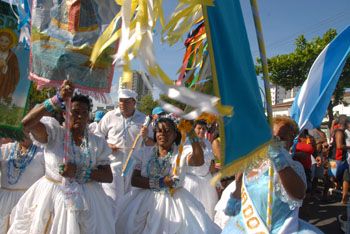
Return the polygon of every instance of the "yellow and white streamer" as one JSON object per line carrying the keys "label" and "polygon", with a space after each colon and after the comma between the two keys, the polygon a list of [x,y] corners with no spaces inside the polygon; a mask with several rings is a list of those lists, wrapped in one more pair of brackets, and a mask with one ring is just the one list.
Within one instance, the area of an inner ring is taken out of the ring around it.
{"label": "yellow and white streamer", "polygon": [[[168,43],[175,42],[188,32],[189,28],[196,23],[202,18],[201,4],[213,5],[213,0],[180,0],[176,12],[169,21],[166,26],[162,6],[162,0],[115,0],[121,7],[120,11],[114,18],[95,45],[91,58],[92,65],[96,62],[105,49],[118,40],[119,44],[118,50],[114,58],[115,63],[123,67],[123,73],[121,82],[127,87],[131,79],[130,61],[137,57],[143,64],[147,73],[152,77],[152,83],[156,83],[161,92],[168,95],[170,97],[194,107],[193,111],[189,113],[182,112],[180,115],[188,119],[195,118],[203,111],[221,115],[226,114],[232,114],[232,108],[221,106],[217,97],[196,93],[184,87],[177,87],[173,85],[174,83],[157,63],[155,58],[152,33],[157,22],[159,20],[163,28],[163,33],[168,32]],[[167,107],[168,111],[178,111],[165,103],[163,104]],[[200,99],[197,95],[202,95]]]}

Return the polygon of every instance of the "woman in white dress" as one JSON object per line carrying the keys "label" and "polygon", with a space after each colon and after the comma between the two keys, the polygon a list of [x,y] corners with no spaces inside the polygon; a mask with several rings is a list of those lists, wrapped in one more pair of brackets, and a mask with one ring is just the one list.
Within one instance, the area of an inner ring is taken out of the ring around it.
{"label": "woman in white dress", "polygon": [[7,233],[9,226],[9,218],[12,210],[26,190],[45,174],[45,164],[42,149],[32,143],[32,142],[28,137],[23,140],[24,141],[8,143],[1,146],[0,151],[1,187],[0,188],[0,234]]}
{"label": "woman in white dress", "polygon": [[[185,146],[178,159],[178,145],[181,137],[174,122],[170,119],[166,118],[160,118],[155,126],[154,140],[156,141],[156,146],[152,147],[143,147],[133,155],[135,165],[131,181],[133,186],[139,188],[130,192],[122,199],[118,208],[119,213],[116,225],[116,229],[122,233],[143,233],[148,234],[165,233],[169,234],[176,233],[180,234],[195,233],[220,233],[221,229],[216,225],[212,221],[196,198],[186,190],[182,188],[183,179],[188,165],[195,166],[203,165],[203,152],[194,133],[191,134],[192,145]],[[173,173],[176,169],[179,173]]]}
{"label": "woman in white dress", "polygon": [[187,170],[186,175],[184,182],[184,188],[187,190],[202,203],[211,219],[214,219],[214,210],[215,206],[218,201],[218,197],[216,189],[211,185],[210,181],[212,177],[211,171],[213,171],[215,166],[214,156],[210,142],[205,138],[207,130],[207,126],[205,120],[196,120],[194,124],[194,131],[198,138],[203,151],[204,157],[204,164],[200,166],[189,166]]}
{"label": "woman in white dress", "polygon": [[[65,129],[53,118],[47,117],[52,111],[61,107],[62,101],[66,101],[73,93],[73,88],[70,82],[65,81],[57,95],[30,111],[22,121],[23,125],[44,148],[45,166],[45,175],[26,191],[11,214],[12,223],[8,233],[115,233],[115,220],[112,201],[103,191],[100,183],[109,183],[113,180],[108,157],[111,152],[104,139],[99,137],[88,131],[87,126],[90,108],[90,101],[88,97],[81,95],[76,95],[72,98],[70,116],[69,158],[69,162],[63,162]],[[70,181],[69,185],[62,185],[63,178]]]}

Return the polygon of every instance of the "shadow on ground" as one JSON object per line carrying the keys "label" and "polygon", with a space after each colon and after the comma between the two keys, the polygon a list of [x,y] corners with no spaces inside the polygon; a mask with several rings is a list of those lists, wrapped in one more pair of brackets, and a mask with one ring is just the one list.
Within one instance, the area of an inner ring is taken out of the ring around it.
{"label": "shadow on ground", "polygon": [[300,218],[316,226],[320,229],[325,233],[337,234],[341,234],[345,233],[341,231],[340,226],[337,220],[338,215],[342,214],[346,214],[346,206],[342,205],[340,202],[341,199],[340,194],[333,194],[331,198],[332,202],[323,202],[320,198],[320,193],[312,197],[305,198],[304,203],[300,210],[299,214]]}

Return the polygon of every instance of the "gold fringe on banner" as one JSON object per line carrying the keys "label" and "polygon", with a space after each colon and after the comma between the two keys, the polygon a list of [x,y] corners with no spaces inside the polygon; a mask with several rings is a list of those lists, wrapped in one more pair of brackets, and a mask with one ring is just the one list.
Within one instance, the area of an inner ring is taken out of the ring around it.
{"label": "gold fringe on banner", "polygon": [[268,145],[269,147],[270,142],[267,142],[259,147],[240,159],[236,160],[228,165],[224,165],[224,167],[215,175],[211,181],[212,186],[213,185],[222,178],[234,175],[235,173],[242,172],[251,165],[260,161],[263,160],[267,159]]}

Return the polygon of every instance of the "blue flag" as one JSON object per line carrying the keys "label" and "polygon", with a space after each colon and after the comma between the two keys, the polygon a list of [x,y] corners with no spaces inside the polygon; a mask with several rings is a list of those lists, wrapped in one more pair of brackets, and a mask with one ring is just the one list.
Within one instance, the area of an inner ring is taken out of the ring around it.
{"label": "blue flag", "polygon": [[313,64],[309,72],[308,76],[295,99],[291,108],[291,117],[297,122],[300,129],[312,129],[320,126],[321,124],[334,91],[345,64],[347,58],[350,52],[350,26],[349,26],[328,44],[319,55]]}
{"label": "blue flag", "polygon": [[271,130],[265,115],[249,44],[239,0],[217,0],[214,4],[203,9],[209,46],[209,52],[211,59],[212,70],[216,95],[221,98],[221,104],[233,106],[234,112],[233,117],[224,117],[221,126],[220,136],[224,149],[224,167],[222,171],[222,175],[229,175],[236,171],[241,170],[251,162],[258,157],[263,157],[266,155],[267,145],[271,138]]}

